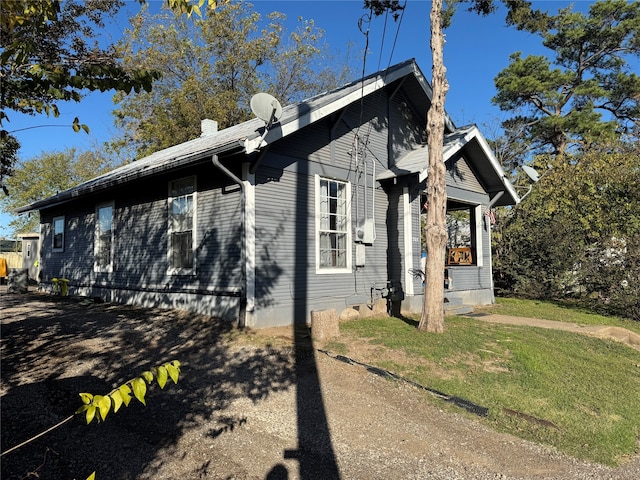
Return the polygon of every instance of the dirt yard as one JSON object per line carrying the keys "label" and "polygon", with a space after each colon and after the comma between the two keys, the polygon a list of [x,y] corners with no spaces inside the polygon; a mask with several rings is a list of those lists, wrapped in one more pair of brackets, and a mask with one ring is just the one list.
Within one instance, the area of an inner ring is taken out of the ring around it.
{"label": "dirt yard", "polygon": [[183,365],[179,384],[168,383],[163,391],[156,385],[148,388],[146,408],[133,399],[130,406],[108,416],[105,423],[86,425],[80,416],[16,451],[2,456],[1,479],[85,479],[95,470],[97,480],[116,479],[481,479],[640,479],[640,455],[616,469],[575,460],[544,447],[490,431],[469,415],[438,410],[430,393],[381,376],[318,351],[306,331],[286,329],[241,333],[208,318],[175,311],[152,310],[68,300],[31,292],[27,294],[0,294],[1,342],[1,444],[3,452],[71,415],[80,404],[79,392],[102,394],[151,367],[177,358]]}

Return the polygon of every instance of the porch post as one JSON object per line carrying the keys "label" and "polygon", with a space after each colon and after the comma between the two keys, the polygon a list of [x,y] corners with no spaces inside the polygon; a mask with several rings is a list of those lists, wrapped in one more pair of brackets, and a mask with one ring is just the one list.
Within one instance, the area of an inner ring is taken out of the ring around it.
{"label": "porch post", "polygon": [[409,271],[413,266],[413,247],[412,236],[413,238],[412,224],[413,219],[411,207],[409,188],[405,186],[402,193],[403,203],[404,249],[404,291],[407,296],[414,296],[414,289],[413,276]]}

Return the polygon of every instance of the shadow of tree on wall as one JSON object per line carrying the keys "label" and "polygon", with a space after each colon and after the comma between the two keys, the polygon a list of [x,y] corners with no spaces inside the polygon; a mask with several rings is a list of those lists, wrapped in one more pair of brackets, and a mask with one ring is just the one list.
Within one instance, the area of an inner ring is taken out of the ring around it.
{"label": "shadow of tree on wall", "polygon": [[[234,332],[230,325],[207,317],[180,312],[101,304],[86,304],[44,295],[5,296],[3,301],[5,317],[2,324],[2,452],[51,426],[73,413],[80,404],[79,392],[104,394],[151,367],[176,358],[182,362],[182,373],[177,386],[170,381],[161,393],[157,384],[149,388],[146,408],[135,400],[115,414],[111,413],[104,423],[87,425],[81,415],[51,433],[2,458],[1,478],[85,478],[95,469],[100,479],[117,479],[150,477],[163,466],[165,456],[180,455],[175,442],[190,428],[206,423],[210,436],[214,438],[244,424],[248,419],[225,412],[234,400],[244,397],[256,402],[275,392],[293,387],[297,381],[292,352],[270,347],[234,347],[227,341]],[[29,313],[13,313],[27,308]]]}

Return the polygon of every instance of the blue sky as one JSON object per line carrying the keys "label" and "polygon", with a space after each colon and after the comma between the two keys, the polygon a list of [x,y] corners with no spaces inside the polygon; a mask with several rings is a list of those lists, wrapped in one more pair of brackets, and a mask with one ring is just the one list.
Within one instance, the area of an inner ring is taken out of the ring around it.
{"label": "blue sky", "polygon": [[[505,26],[503,9],[485,18],[468,12],[463,8],[456,13],[452,26],[447,30],[444,57],[450,87],[445,106],[454,123],[459,126],[474,123],[489,137],[493,136],[504,114],[491,104],[491,99],[495,94],[493,79],[508,63],[510,53],[521,50],[524,56],[531,54],[550,54],[541,44],[539,37]],[[114,108],[111,92],[90,94],[80,103],[59,104],[60,118],[21,116],[9,111],[10,121],[3,127],[15,134],[22,146],[18,156],[23,159],[28,159],[45,152],[76,148],[80,150],[92,149],[108,140],[115,133],[111,113]],[[407,0],[404,16],[396,22],[388,20],[385,27],[384,17],[374,18],[369,25],[369,46],[364,65],[367,74],[414,57],[427,79],[431,79],[431,59],[429,43],[429,19],[430,1]],[[364,50],[366,38],[358,28],[358,22],[366,13],[362,0],[254,0],[254,8],[263,15],[276,10],[285,13],[293,24],[299,16],[314,20],[316,26],[325,30],[325,39],[333,53],[340,56],[351,43],[354,56]],[[573,3],[576,9],[586,12],[592,1],[578,0],[573,2],[553,0],[533,0],[534,7],[554,12]],[[90,126],[90,134],[74,133],[70,126],[75,116]],[[127,18],[123,15],[121,20],[111,27],[108,34],[115,41],[127,25]],[[0,212],[0,238],[10,236],[8,225],[11,217]],[[161,0],[151,0],[152,8],[158,8]],[[132,2],[130,9],[138,9],[138,2]],[[358,75],[362,70],[362,59],[357,68]]]}

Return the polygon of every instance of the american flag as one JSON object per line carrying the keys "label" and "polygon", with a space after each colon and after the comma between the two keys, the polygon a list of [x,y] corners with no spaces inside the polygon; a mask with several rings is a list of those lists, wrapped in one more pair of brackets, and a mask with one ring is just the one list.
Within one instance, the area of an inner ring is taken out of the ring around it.
{"label": "american flag", "polygon": [[491,209],[487,209],[485,215],[489,221],[491,225],[495,225],[496,224],[496,220],[494,211]]}

